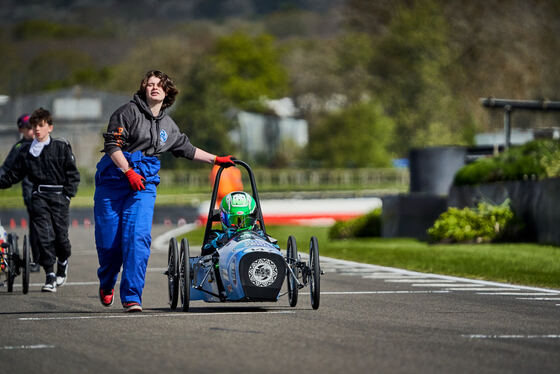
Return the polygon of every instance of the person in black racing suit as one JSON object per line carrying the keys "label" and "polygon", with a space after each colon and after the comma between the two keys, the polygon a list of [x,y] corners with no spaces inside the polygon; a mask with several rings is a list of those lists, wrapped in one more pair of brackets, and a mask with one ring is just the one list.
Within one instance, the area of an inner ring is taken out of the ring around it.
{"label": "person in black racing suit", "polygon": [[[33,234],[40,253],[39,262],[46,272],[46,281],[41,291],[48,292],[56,292],[57,287],[66,283],[68,267],[68,259],[71,254],[71,246],[68,236],[70,198],[76,195],[80,177],[70,145],[65,139],[50,138],[50,133],[53,129],[52,117],[49,111],[39,108],[33,112],[29,120],[33,128],[35,139],[31,143],[23,145],[16,159],[13,167],[0,177],[0,188],[4,189],[22,180],[27,176],[33,185],[30,214],[30,229]],[[54,265],[57,261],[57,272],[54,274]]]}
{"label": "person in black racing suit", "polygon": [[[32,126],[29,122],[30,114],[22,114],[17,120],[18,133],[19,131],[21,138],[14,145],[11,149],[0,169],[0,176],[4,174],[13,167],[16,159],[23,145],[29,144],[33,141],[34,137]],[[26,176],[21,183],[23,200],[28,213],[28,217],[30,217],[31,201],[32,189],[33,185]],[[29,265],[32,272],[37,272],[40,270],[39,261],[39,251],[38,246],[34,244],[34,239],[30,230],[30,234],[29,238],[33,262]]]}

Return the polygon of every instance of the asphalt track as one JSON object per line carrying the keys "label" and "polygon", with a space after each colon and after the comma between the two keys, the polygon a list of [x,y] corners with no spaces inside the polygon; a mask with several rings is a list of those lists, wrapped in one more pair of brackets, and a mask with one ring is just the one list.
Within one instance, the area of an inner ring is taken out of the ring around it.
{"label": "asphalt track", "polygon": [[[277,303],[255,304],[212,304],[192,302],[191,313],[170,312],[167,306],[166,277],[161,273],[166,265],[166,250],[154,249],[150,260],[144,297],[144,313],[123,314],[118,299],[111,308],[101,307],[97,295],[96,271],[97,263],[92,228],[76,227],[71,229],[73,252],[70,263],[68,284],[60,288],[56,294],[40,293],[45,274],[32,273],[30,293],[22,296],[19,276],[13,294],[0,287],[0,373],[296,373],[300,372],[353,373],[554,373],[560,366],[560,291],[528,288],[408,272],[393,269],[322,259],[323,270],[321,305],[318,311],[311,310],[308,294],[301,294],[297,308],[290,308],[285,297]],[[154,238],[164,232],[164,226],[154,227]]]}

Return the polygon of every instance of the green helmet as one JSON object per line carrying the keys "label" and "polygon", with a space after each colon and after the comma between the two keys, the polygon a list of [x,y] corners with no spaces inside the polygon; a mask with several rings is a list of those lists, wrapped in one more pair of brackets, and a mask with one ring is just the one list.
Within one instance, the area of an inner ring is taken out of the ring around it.
{"label": "green helmet", "polygon": [[245,192],[237,191],[227,194],[222,200],[220,208],[222,226],[224,230],[228,229],[245,230],[252,229],[256,220],[256,204],[252,196]]}

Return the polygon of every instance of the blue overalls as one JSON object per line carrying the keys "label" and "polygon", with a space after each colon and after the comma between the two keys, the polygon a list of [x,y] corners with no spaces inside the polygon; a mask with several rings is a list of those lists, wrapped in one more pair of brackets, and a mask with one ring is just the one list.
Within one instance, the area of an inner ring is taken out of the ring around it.
{"label": "blue overalls", "polygon": [[140,150],[131,154],[127,152],[122,152],[136,172],[145,178],[145,190],[133,191],[130,187],[128,180],[116,166],[108,155],[104,155],[97,165],[97,171],[95,177],[96,188],[94,198],[95,236],[99,262],[98,276],[100,281],[100,288],[106,291],[113,289],[122,265],[120,292],[121,303],[136,302],[142,305],[142,293],[145,282],[145,274],[150,253],[152,221],[156,194],[156,187],[160,180],[158,173],[160,166],[159,158],[152,156],[144,156]]}

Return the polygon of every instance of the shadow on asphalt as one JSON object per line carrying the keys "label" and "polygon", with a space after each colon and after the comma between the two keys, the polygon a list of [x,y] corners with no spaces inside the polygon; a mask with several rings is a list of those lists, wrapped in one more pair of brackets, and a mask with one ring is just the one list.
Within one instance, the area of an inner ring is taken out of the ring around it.
{"label": "shadow on asphalt", "polygon": [[272,310],[278,310],[278,309],[267,307],[244,307],[236,306],[232,307],[228,306],[222,306],[218,307],[190,307],[188,312],[183,312],[179,306],[176,310],[172,311],[168,308],[150,308],[148,309],[144,308],[144,312],[156,312],[179,313],[215,313],[213,314],[226,313],[264,313],[268,312]]}
{"label": "shadow on asphalt", "polygon": [[[242,307],[236,306],[232,307],[228,306],[222,306],[218,307],[190,307],[188,312],[183,312],[180,307],[173,311],[168,308],[144,308],[143,313],[165,314],[184,313],[182,314],[196,313],[201,314],[205,313],[210,315],[213,314],[219,315],[225,313],[248,313],[246,314],[262,313],[284,311],[292,311],[295,309],[288,307]],[[47,311],[43,310],[39,311],[22,311],[0,312],[0,316],[7,315],[43,315],[66,314],[74,315],[77,314],[93,315],[106,314],[123,314],[122,309],[116,307],[104,310],[94,310],[90,309],[86,310],[51,310]],[[14,294],[4,294],[2,296],[10,296]],[[306,308],[297,310],[306,310]]]}

